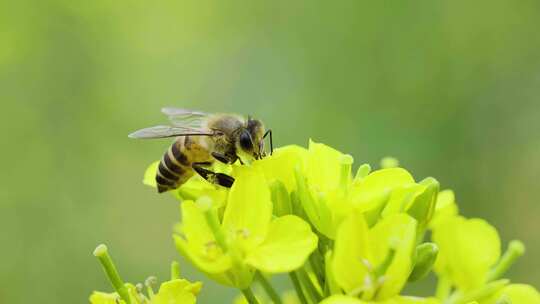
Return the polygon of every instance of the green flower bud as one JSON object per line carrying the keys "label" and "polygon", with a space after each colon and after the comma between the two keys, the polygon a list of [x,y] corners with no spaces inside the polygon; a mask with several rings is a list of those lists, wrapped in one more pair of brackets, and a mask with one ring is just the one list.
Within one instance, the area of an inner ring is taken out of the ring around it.
{"label": "green flower bud", "polygon": [[369,164],[362,164],[358,169],[354,179],[355,182],[358,182],[365,178],[367,176],[368,176],[371,171],[371,168]]}
{"label": "green flower bud", "polygon": [[351,180],[351,170],[353,162],[354,161],[352,156],[347,154],[345,154],[340,157],[341,172],[340,170],[340,186],[344,188],[345,189],[348,187]]}
{"label": "green flower bud", "polygon": [[437,180],[433,178],[429,177],[420,182],[419,184],[425,187],[424,191],[418,195],[407,211],[407,213],[417,220],[419,224],[419,228],[424,228],[431,219],[434,213],[436,200],[439,190],[439,184]]}
{"label": "green flower bud", "polygon": [[438,254],[439,250],[437,245],[433,243],[424,243],[416,246],[415,259],[415,263],[412,271],[408,279],[409,282],[413,282],[421,279],[425,277],[431,270],[434,264]]}
{"label": "green flower bud", "polygon": [[177,261],[173,261],[172,263],[171,261],[171,280],[179,279],[180,277],[180,266],[178,262]]}
{"label": "green flower bud", "polygon": [[399,167],[399,162],[396,158],[390,157],[385,157],[381,159],[380,164],[381,168],[394,168]]}

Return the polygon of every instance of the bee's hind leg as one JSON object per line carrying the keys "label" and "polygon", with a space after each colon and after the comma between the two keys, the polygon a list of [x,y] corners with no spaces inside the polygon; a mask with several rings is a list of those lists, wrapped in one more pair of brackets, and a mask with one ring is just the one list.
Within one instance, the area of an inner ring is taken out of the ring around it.
{"label": "bee's hind leg", "polygon": [[211,164],[207,162],[203,162],[201,163],[193,163],[192,168],[202,177],[208,181],[214,184],[229,188],[234,184],[234,178],[226,174],[214,172],[203,167]]}

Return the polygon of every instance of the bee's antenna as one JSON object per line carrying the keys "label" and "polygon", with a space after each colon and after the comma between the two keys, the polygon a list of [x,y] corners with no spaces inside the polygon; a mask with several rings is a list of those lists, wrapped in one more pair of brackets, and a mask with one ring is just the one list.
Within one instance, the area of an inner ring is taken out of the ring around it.
{"label": "bee's antenna", "polygon": [[272,130],[270,129],[268,129],[263,136],[262,140],[264,140],[269,134],[270,138],[270,155],[274,154],[273,153],[273,145]]}

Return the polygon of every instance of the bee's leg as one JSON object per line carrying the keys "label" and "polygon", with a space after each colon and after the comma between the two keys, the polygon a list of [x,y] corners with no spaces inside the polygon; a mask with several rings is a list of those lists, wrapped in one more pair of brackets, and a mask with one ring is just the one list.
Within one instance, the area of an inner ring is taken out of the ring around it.
{"label": "bee's leg", "polygon": [[232,160],[225,155],[215,151],[210,154],[215,158],[215,159],[225,164],[230,164],[234,163],[234,160]]}
{"label": "bee's leg", "polygon": [[242,166],[244,164],[241,159],[237,156],[236,155],[232,156],[226,156],[223,154],[216,152],[212,152],[211,155],[217,160],[225,164],[233,164],[238,160]]}
{"label": "bee's leg", "polygon": [[273,145],[272,130],[270,129],[268,129],[264,134],[262,139],[264,140],[267,136],[268,134],[270,137],[270,155],[272,155],[273,151]]}
{"label": "bee's leg", "polygon": [[224,187],[230,188],[234,182],[234,178],[226,174],[214,172],[203,167],[208,165],[211,163],[205,162],[201,163],[193,163],[192,168],[202,177],[208,181],[214,184],[220,185]]}

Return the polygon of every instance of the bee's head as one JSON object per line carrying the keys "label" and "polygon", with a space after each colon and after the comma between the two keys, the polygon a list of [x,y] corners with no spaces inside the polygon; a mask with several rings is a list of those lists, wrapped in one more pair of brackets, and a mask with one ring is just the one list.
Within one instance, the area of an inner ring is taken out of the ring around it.
{"label": "bee's head", "polygon": [[261,159],[264,155],[264,143],[263,139],[264,131],[264,127],[261,121],[254,119],[250,117],[247,121],[245,128],[242,129],[238,137],[237,148],[246,155],[255,159]]}

